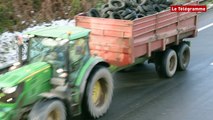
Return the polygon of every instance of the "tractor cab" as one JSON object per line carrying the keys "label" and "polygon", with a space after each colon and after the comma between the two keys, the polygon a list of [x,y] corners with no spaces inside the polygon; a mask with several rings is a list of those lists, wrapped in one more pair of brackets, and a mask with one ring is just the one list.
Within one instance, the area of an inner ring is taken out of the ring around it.
{"label": "tractor cab", "polygon": [[85,57],[85,56],[89,55],[88,44],[88,35],[90,31],[86,29],[77,27],[71,27],[63,26],[61,27],[48,27],[27,33],[29,37],[28,42],[27,58],[26,63],[29,64],[37,62],[46,62],[50,64],[51,64],[53,71],[53,76],[58,76],[61,71],[66,71],[67,73],[71,72],[75,72],[79,68],[82,61]]}

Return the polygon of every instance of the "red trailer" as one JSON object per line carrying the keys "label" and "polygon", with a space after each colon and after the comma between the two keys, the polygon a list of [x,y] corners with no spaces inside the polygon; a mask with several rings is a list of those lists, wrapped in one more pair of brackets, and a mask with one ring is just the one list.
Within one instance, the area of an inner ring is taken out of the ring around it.
{"label": "red trailer", "polygon": [[[155,63],[157,72],[162,76],[168,77],[172,77],[175,73],[176,69],[185,70],[188,65],[190,57],[190,51],[188,42],[184,41],[185,38],[195,37],[197,33],[197,12],[184,12],[180,13],[174,12],[170,12],[170,10],[166,10],[153,15],[148,16],[138,19],[132,21],[128,20],[109,19],[103,18],[99,18],[89,17],[82,14],[75,17],[76,21],[76,25],[82,27],[86,28],[91,29],[91,32],[89,42],[91,53],[92,55],[99,56],[103,58],[112,65],[120,67],[126,66],[134,63],[139,58],[144,57]],[[197,5],[199,2],[191,2],[184,5]]]}

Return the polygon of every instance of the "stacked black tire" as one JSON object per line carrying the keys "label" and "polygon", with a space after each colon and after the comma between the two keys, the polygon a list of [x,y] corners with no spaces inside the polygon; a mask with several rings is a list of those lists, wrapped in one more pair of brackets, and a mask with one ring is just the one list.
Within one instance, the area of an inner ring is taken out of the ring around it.
{"label": "stacked black tire", "polygon": [[146,16],[151,15],[166,9],[169,8],[170,5],[173,4],[172,0],[168,1],[169,0],[108,0],[110,1],[106,4],[102,5],[101,9],[99,10],[98,10],[95,8],[90,9],[87,13],[88,16],[93,17],[110,18],[115,19],[132,20]]}

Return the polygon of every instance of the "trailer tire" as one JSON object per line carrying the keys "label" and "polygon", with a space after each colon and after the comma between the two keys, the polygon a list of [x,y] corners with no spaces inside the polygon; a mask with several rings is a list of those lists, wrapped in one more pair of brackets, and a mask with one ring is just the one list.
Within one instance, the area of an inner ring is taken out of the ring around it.
{"label": "trailer tire", "polygon": [[52,120],[66,120],[66,112],[64,104],[61,101],[57,100],[49,100],[45,101],[42,101],[35,104],[32,109],[28,117],[28,120],[46,120],[50,118],[51,119],[52,117]]}
{"label": "trailer tire", "polygon": [[83,102],[83,113],[87,116],[94,118],[98,118],[105,114],[107,111],[110,105],[112,99],[113,93],[113,79],[111,74],[106,67],[96,67],[94,71],[93,70],[88,80],[88,82],[86,88],[85,94]]}
{"label": "trailer tire", "polygon": [[176,51],[177,52],[178,60],[178,70],[183,71],[187,69],[185,68],[187,68],[190,61],[190,47],[185,43],[183,43],[179,45]]}
{"label": "trailer tire", "polygon": [[162,58],[160,55],[158,59],[159,59],[155,66],[156,66],[156,70],[159,76],[165,78],[169,78],[173,77],[177,69],[177,55],[175,51],[171,49],[167,49],[164,53],[163,51]]}
{"label": "trailer tire", "polygon": [[166,50],[163,56],[162,64],[163,72],[164,72],[164,76],[169,78],[173,76],[175,74],[177,67],[177,55],[175,51],[171,49],[167,49],[169,50]]}

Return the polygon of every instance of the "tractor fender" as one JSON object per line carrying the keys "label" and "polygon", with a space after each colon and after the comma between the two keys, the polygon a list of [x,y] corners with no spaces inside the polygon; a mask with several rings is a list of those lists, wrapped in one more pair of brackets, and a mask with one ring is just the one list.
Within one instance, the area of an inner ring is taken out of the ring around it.
{"label": "tractor fender", "polygon": [[111,65],[102,59],[103,58],[98,57],[94,57],[94,60],[93,61],[87,69],[85,73],[84,74],[83,78],[81,79],[80,90],[80,101],[82,101],[84,94],[85,88],[88,81],[88,79],[91,73],[96,66],[101,66],[108,67]]}

